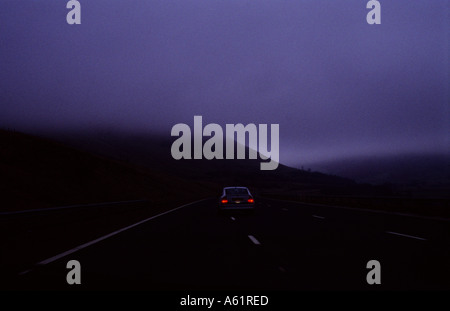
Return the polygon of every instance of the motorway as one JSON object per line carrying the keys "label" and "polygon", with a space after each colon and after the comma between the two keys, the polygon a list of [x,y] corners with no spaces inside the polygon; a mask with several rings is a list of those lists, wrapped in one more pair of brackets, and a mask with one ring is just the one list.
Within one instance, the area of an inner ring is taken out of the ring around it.
{"label": "motorway", "polygon": [[[450,221],[443,219],[433,219],[332,207],[308,205],[294,202],[257,198],[258,204],[255,214],[235,213],[218,216],[215,199],[207,199],[181,207],[81,246],[78,250],[74,249],[47,259],[32,267],[25,267],[13,284],[18,289],[88,289],[197,290],[426,290],[450,290]],[[66,278],[68,271],[66,265],[69,260],[78,260],[81,265],[81,285],[67,285]],[[366,266],[369,260],[378,260],[381,265],[381,284],[369,285],[365,279],[369,270]]]}

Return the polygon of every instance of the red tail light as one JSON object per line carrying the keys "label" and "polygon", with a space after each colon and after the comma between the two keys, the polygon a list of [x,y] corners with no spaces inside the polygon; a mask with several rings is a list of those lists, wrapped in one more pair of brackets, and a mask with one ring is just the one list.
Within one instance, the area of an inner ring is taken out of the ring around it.
{"label": "red tail light", "polygon": [[253,198],[249,198],[251,199],[248,199],[248,203],[254,203],[254,199]]}
{"label": "red tail light", "polygon": [[227,199],[223,199],[222,198],[221,203],[224,204],[228,203],[228,200]]}

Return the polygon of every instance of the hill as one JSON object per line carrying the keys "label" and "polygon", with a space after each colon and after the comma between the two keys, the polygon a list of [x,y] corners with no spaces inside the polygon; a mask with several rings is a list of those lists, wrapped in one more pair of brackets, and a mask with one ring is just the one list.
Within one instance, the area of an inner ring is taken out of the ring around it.
{"label": "hill", "polygon": [[449,195],[448,190],[450,187],[450,156],[445,154],[428,153],[424,152],[422,153],[392,155],[352,158],[323,163],[319,163],[315,166],[322,171],[353,179],[361,183],[370,183],[375,185],[386,184],[390,184],[392,188],[398,189],[411,195],[416,195],[439,196],[444,197]]}
{"label": "hill", "polygon": [[[135,133],[115,132],[103,130],[59,133],[52,137],[80,149],[128,163],[152,169],[163,174],[169,174],[186,180],[199,182],[216,192],[219,187],[239,184],[248,186],[256,191],[267,192],[284,192],[326,194],[344,194],[379,193],[386,194],[386,188],[359,184],[351,179],[322,173],[302,170],[280,164],[276,170],[270,171],[260,171],[260,165],[261,159],[252,160],[248,159],[242,160],[173,160],[170,151],[171,145],[174,138],[148,133]],[[246,155],[249,150],[246,146]]]}
{"label": "hill", "polygon": [[[196,184],[168,174],[163,174],[155,170],[126,163],[110,158],[75,149],[64,144],[43,138],[16,132],[0,130],[0,172],[2,177],[0,181],[0,191],[2,198],[1,211],[10,211],[67,205],[142,199],[157,202],[167,200],[183,202],[193,198],[204,197],[205,193],[204,188]],[[186,189],[181,197],[178,189]]]}
{"label": "hill", "polygon": [[[170,155],[171,140],[166,137],[150,134],[98,131],[93,131],[51,134],[51,139],[33,136],[11,131],[0,131],[2,146],[0,153],[0,171],[3,177],[0,183],[1,194],[5,203],[1,211],[68,205],[142,199],[152,202],[151,206],[173,206],[198,199],[218,195],[222,187],[233,185],[248,186],[254,194],[282,198],[287,198],[306,202],[394,210],[408,210],[417,205],[416,210],[425,211],[429,209],[430,202],[419,203],[413,198],[439,198],[429,189],[400,185],[384,184],[376,186],[333,175],[296,169],[281,164],[275,171],[260,171],[260,160],[174,160]],[[397,204],[399,195],[407,199],[404,204]],[[439,194],[446,190],[434,187]],[[443,208],[439,200],[439,211]]]}

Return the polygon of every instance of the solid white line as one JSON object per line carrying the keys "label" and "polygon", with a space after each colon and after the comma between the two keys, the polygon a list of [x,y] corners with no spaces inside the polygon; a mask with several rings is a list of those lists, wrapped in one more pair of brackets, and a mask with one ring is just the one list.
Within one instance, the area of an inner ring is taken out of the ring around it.
{"label": "solid white line", "polygon": [[311,216],[319,219],[324,219],[326,218],[321,216],[315,215],[313,215]]}
{"label": "solid white line", "polygon": [[248,237],[255,245],[259,245],[261,244],[254,236],[250,235],[248,235]]}
{"label": "solid white line", "polygon": [[286,208],[282,208],[282,211],[288,211],[288,209]]}
{"label": "solid white line", "polygon": [[235,218],[234,217],[230,217],[231,219],[231,220],[235,221]]}
{"label": "solid white line", "polygon": [[[131,225],[118,230],[86,243],[78,246],[65,252],[61,253],[57,255],[44,260],[35,265],[45,265],[55,261],[66,256],[76,252],[89,246],[97,243],[110,237],[137,226],[151,220],[156,218],[167,214],[187,206],[204,201],[209,199],[204,199],[186,204],[170,210],[148,218]],[[22,271],[19,275],[26,273],[30,271]]]}
{"label": "solid white line", "polygon": [[427,239],[419,237],[403,234],[395,232],[386,231],[386,233],[400,236],[416,239],[421,240],[425,240]]}

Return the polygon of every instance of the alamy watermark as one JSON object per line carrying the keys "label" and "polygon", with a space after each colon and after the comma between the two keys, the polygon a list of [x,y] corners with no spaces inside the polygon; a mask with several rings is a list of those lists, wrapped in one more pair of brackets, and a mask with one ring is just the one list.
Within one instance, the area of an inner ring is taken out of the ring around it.
{"label": "alamy watermark", "polygon": [[70,10],[66,16],[66,20],[69,25],[77,24],[81,24],[81,5],[79,1],[75,0],[71,0],[67,2],[66,8]]}
{"label": "alamy watermark", "polygon": [[366,268],[371,270],[367,273],[366,280],[369,285],[375,285],[373,284],[380,285],[381,283],[381,265],[379,261],[377,260],[371,260],[367,262]]}
{"label": "alamy watermark", "polygon": [[81,266],[79,261],[75,260],[71,260],[67,262],[66,267],[66,268],[71,270],[67,273],[66,280],[69,285],[72,285],[77,284],[77,285],[81,284]]}
{"label": "alamy watermark", "polygon": [[375,0],[371,0],[367,2],[366,8],[371,10],[367,13],[366,19],[367,23],[371,25],[374,24],[381,24],[381,5],[379,1]]}
{"label": "alamy watermark", "polygon": [[[258,155],[263,160],[271,160],[260,163],[260,170],[274,170],[278,167],[279,161],[279,124],[270,124],[270,151],[268,147],[268,124],[262,124],[256,125],[252,123],[244,126],[243,124],[226,124],[225,129],[225,133],[220,125],[212,123],[203,127],[203,121],[202,116],[194,116],[193,145],[192,142],[192,132],[190,127],[186,124],[180,123],[173,126],[171,132],[171,136],[179,136],[172,144],[171,151],[172,157],[177,160],[184,159],[235,159],[235,143],[237,146],[237,159],[246,159],[246,137],[248,134],[248,149],[249,159],[257,159]],[[203,143],[203,137],[211,137]],[[225,154],[223,149],[225,144]]]}
{"label": "alamy watermark", "polygon": [[[79,1],[75,0],[71,0],[67,2],[66,8],[70,10],[67,14],[66,20],[69,25],[77,25],[81,24],[81,5]],[[371,0],[367,2],[366,8],[370,10],[367,15],[366,18],[367,23],[371,25],[376,24],[381,24],[381,5],[379,1],[375,0]]]}

